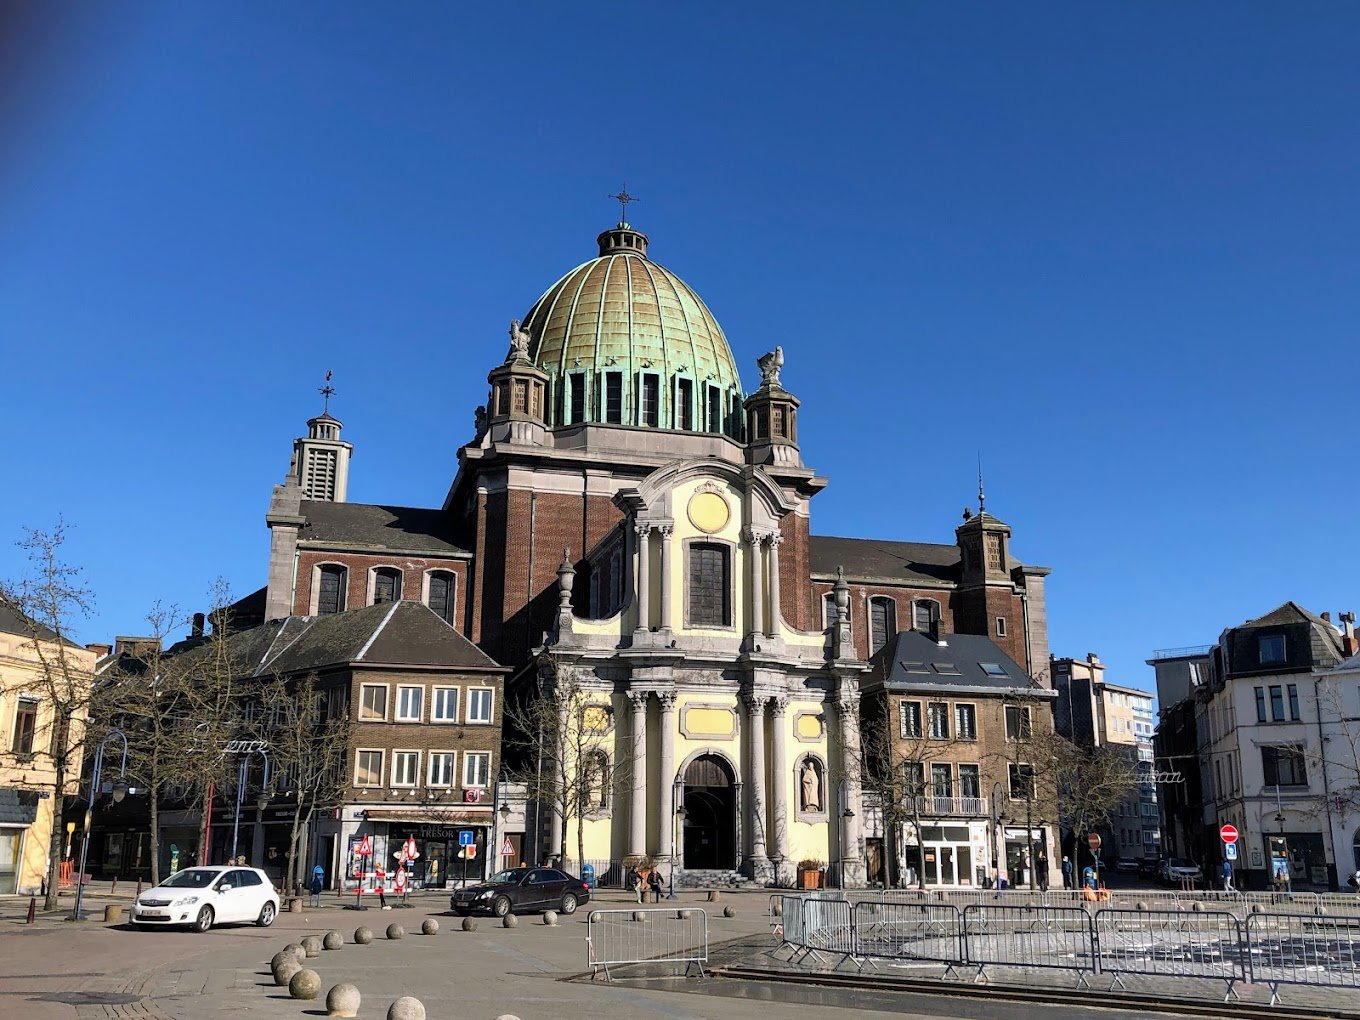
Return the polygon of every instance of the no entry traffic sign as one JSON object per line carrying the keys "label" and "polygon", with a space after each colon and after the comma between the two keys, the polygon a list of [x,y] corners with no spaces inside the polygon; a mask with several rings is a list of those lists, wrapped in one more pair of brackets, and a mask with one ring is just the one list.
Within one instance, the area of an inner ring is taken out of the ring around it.
{"label": "no entry traffic sign", "polygon": [[1229,845],[1235,844],[1240,836],[1235,826],[1228,824],[1223,824],[1220,829],[1220,837],[1223,843]]}

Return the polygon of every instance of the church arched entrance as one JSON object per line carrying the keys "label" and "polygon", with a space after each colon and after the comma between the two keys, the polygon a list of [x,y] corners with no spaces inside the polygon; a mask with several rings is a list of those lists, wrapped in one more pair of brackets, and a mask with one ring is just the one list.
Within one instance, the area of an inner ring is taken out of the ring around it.
{"label": "church arched entrance", "polygon": [[735,778],[728,763],[718,755],[704,754],[695,758],[684,772],[684,806],[685,810],[683,844],[684,862],[686,869],[734,869],[736,865],[736,801]]}

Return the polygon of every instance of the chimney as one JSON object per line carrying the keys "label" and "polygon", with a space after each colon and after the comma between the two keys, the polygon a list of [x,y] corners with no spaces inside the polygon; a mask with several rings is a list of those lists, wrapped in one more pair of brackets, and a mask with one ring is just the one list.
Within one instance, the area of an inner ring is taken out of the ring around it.
{"label": "chimney", "polygon": [[1354,611],[1338,613],[1338,618],[1342,626],[1342,645],[1343,653],[1348,657],[1356,654],[1358,649],[1355,627],[1356,615]]}
{"label": "chimney", "polygon": [[113,645],[102,643],[88,643],[86,646],[87,650],[95,654],[99,658],[103,658],[111,654],[113,650]]}
{"label": "chimney", "polygon": [[194,613],[192,619],[191,631],[190,638],[201,638],[204,636],[205,622],[205,614],[201,613]]}

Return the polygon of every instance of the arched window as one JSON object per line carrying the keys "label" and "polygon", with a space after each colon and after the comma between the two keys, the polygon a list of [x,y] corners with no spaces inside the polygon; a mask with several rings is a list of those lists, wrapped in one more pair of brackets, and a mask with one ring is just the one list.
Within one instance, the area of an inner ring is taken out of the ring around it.
{"label": "arched window", "polygon": [[889,597],[877,596],[869,599],[870,631],[870,655],[875,654],[896,634],[896,620],[895,601]]}
{"label": "arched window", "polygon": [[347,571],[342,565],[328,564],[319,567],[317,611],[318,615],[330,615],[344,612],[346,607],[346,583]]}
{"label": "arched window", "polygon": [[373,604],[399,601],[401,597],[402,577],[402,572],[395,568],[379,568],[374,572]]}
{"label": "arched window", "polygon": [[731,626],[730,565],[728,546],[716,543],[694,542],[689,548],[688,595],[688,623],[693,626]]}
{"label": "arched window", "polygon": [[913,629],[922,633],[930,634],[938,624],[940,611],[938,603],[933,600],[917,600],[913,605]]}
{"label": "arched window", "polygon": [[440,618],[452,625],[455,611],[456,578],[452,573],[444,571],[435,571],[430,574],[428,605]]}

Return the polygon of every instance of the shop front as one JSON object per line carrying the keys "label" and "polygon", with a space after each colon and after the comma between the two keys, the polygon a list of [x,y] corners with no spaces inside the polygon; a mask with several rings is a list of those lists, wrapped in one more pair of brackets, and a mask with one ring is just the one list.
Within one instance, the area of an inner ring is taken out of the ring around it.
{"label": "shop front", "polygon": [[1033,828],[1027,833],[1026,829],[1006,827],[1004,831],[1005,847],[1005,874],[1011,888],[1029,888],[1032,881],[1037,888],[1041,880],[1034,866],[1035,859],[1048,859],[1045,828]]}

